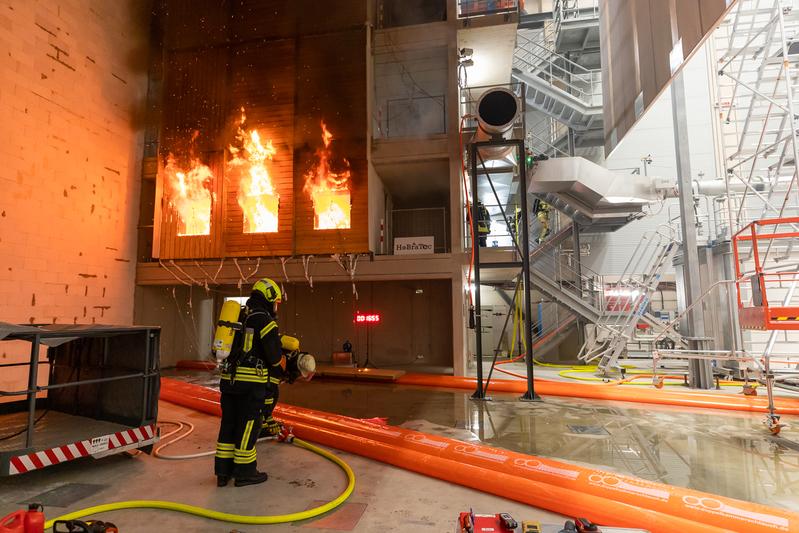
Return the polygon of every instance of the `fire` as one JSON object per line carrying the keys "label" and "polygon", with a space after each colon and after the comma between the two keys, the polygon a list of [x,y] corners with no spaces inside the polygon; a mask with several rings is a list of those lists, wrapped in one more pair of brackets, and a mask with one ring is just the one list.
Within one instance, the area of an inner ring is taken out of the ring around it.
{"label": "fire", "polygon": [[164,170],[166,183],[169,191],[169,203],[178,216],[178,236],[210,235],[212,196],[211,188],[214,178],[213,173],[209,167],[201,163],[199,159],[191,158],[189,169],[185,170],[179,166],[175,157],[170,153],[167,158]]}
{"label": "fire", "polygon": [[276,192],[267,165],[273,159],[276,151],[270,139],[264,144],[257,129],[245,130],[246,116],[243,109],[236,137],[237,145],[228,147],[232,157],[226,168],[241,174],[238,202],[244,213],[244,233],[272,233],[278,231],[279,196]]}
{"label": "fire", "polygon": [[351,174],[349,162],[343,158],[343,169],[337,172],[332,170],[330,162],[331,155],[330,146],[333,139],[332,134],[327,128],[323,120],[321,124],[323,142],[324,146],[315,152],[319,163],[307,173],[304,191],[312,198],[314,213],[314,229],[347,229],[351,227],[351,206],[349,184]]}

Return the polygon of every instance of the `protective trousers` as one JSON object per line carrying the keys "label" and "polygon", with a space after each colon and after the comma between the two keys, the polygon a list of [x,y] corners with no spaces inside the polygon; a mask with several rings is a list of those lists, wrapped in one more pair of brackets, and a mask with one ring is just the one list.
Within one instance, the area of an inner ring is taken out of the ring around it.
{"label": "protective trousers", "polygon": [[255,444],[260,432],[261,414],[266,394],[267,384],[236,380],[232,382],[228,379],[222,378],[220,384],[222,417],[215,455],[215,475],[220,476],[233,477],[237,478],[250,476],[256,473],[257,460]]}

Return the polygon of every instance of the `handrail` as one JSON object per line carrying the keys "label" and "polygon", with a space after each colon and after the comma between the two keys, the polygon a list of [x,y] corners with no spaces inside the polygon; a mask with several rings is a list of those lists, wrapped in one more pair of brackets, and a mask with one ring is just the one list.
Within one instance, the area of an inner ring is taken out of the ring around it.
{"label": "handrail", "polygon": [[[591,74],[600,71],[600,69],[589,69],[552,50],[550,50],[544,46],[522,35],[517,35],[517,39],[521,39],[526,44],[530,44],[543,49],[549,54],[554,56],[577,69],[582,70],[586,74]],[[573,75],[573,72],[563,69],[567,72]]]}
{"label": "handrail", "polygon": [[[602,93],[597,88],[601,81],[601,69],[591,70],[522,35],[516,35],[520,43],[514,51],[515,66],[521,70],[527,70],[533,75],[540,73],[546,76],[545,80],[551,85],[564,91],[564,87],[559,87],[553,83],[554,79],[565,86],[565,92],[591,106],[595,105],[593,100]],[[574,83],[575,78],[588,85],[588,90]]]}
{"label": "handrail", "polygon": [[[633,327],[636,319],[643,315],[651,293],[654,289],[652,284],[657,281],[663,265],[675,251],[676,242],[676,230],[669,225],[661,225],[656,229],[644,234],[635,249],[617,282],[603,291],[629,291],[631,296],[621,309],[608,309],[606,305],[602,305],[600,318],[596,323],[597,328],[619,335]],[[600,341],[598,334],[596,339],[586,339],[578,355],[581,360],[592,361],[612,352],[614,354],[618,352],[618,345],[614,346],[614,342]]]}
{"label": "handrail", "polygon": [[718,286],[726,284],[738,284],[742,279],[736,280],[720,280],[712,284],[704,293],[666,325],[661,332],[655,339],[655,344],[663,340],[667,332],[673,328],[692,310],[699,304]]}
{"label": "handrail", "polygon": [[[591,4],[589,7],[580,7],[580,1],[586,0],[571,0],[571,4],[568,0],[556,0],[553,9],[554,22],[556,26],[556,31],[559,32],[564,21],[571,20],[578,20],[588,18],[599,18],[599,0],[590,0]],[[591,17],[580,17],[581,11],[590,11]]]}

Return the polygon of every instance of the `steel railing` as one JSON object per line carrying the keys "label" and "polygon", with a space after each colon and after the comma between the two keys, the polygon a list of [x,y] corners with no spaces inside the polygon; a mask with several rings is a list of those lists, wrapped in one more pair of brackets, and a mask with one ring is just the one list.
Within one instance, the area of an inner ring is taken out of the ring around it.
{"label": "steel railing", "polygon": [[560,32],[563,24],[574,21],[589,20],[597,20],[599,17],[599,0],[555,0],[553,7],[553,16],[556,33]]}
{"label": "steel railing", "polygon": [[519,0],[458,0],[458,18],[467,18],[491,15],[500,14],[508,14],[519,13]]}
{"label": "steel railing", "polygon": [[568,94],[591,107],[601,105],[602,98],[601,71],[588,69],[551,50],[542,44],[517,34],[517,46],[514,52],[514,67],[530,75],[539,77],[552,87]]}

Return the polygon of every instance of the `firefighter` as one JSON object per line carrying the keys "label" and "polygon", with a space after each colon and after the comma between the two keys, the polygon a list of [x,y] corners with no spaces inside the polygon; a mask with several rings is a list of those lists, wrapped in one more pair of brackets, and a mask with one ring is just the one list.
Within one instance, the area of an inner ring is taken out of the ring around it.
{"label": "firefighter", "polygon": [[478,219],[479,247],[487,247],[487,238],[491,230],[491,221],[489,212],[482,202],[477,201]]}
{"label": "firefighter", "polygon": [[281,300],[281,289],[272,279],[264,278],[255,283],[251,294],[239,316],[241,327],[235,334],[230,354],[223,363],[220,384],[222,416],[215,456],[215,471],[218,487],[226,486],[232,476],[237,487],[262,483],[268,480],[267,473],[258,471],[255,443],[260,433],[261,415],[270,382],[270,371],[282,358],[281,341],[276,320],[277,306]]}
{"label": "firefighter", "polygon": [[549,225],[550,205],[543,201],[537,201],[535,208],[535,214],[540,226],[538,238],[536,242],[539,244],[543,243],[543,242],[550,233]]}
{"label": "firefighter", "polygon": [[513,240],[515,242],[518,244],[518,238],[521,232],[522,216],[522,212],[520,207],[516,205],[513,218],[511,222],[510,233]]}

